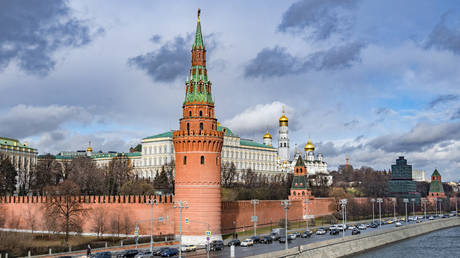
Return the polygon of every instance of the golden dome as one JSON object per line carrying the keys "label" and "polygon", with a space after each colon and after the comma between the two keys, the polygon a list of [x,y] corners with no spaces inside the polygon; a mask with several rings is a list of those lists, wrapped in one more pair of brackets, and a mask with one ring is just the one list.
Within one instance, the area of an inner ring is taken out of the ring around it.
{"label": "golden dome", "polygon": [[312,151],[312,153],[315,149],[315,147],[310,140],[310,138],[304,148],[305,151],[307,152]]}
{"label": "golden dome", "polygon": [[221,126],[220,122],[217,122],[217,126]]}
{"label": "golden dome", "polygon": [[288,119],[285,115],[284,113],[280,118],[279,121],[282,122],[288,122]]}
{"label": "golden dome", "polygon": [[265,139],[272,139],[272,137],[270,133],[268,132],[262,137]]}
{"label": "golden dome", "polygon": [[88,147],[87,150],[87,152],[92,152],[92,150],[93,152],[92,147]]}

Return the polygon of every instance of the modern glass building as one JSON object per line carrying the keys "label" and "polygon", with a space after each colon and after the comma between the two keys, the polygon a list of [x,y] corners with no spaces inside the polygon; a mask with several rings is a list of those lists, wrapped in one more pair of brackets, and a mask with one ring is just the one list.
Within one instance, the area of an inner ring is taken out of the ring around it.
{"label": "modern glass building", "polygon": [[390,196],[400,198],[415,198],[419,199],[421,194],[416,191],[416,183],[413,179],[412,172],[412,165],[408,165],[406,159],[401,155],[396,161],[396,163],[391,166],[392,175],[390,180],[388,182],[388,191]]}

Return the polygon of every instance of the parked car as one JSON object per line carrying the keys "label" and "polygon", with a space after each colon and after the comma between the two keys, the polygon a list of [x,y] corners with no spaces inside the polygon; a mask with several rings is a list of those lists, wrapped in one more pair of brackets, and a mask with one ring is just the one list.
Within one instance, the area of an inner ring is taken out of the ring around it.
{"label": "parked car", "polygon": [[153,255],[156,256],[161,256],[161,253],[165,250],[169,248],[170,247],[161,247],[161,248],[153,250]]}
{"label": "parked car", "polygon": [[356,229],[356,226],[352,225],[351,225],[347,227],[348,230],[352,230]]}
{"label": "parked car", "polygon": [[261,238],[260,243],[267,244],[271,244],[273,240],[272,239],[270,236],[265,236]]}
{"label": "parked car", "polygon": [[291,240],[295,240],[296,238],[296,234],[288,234],[288,238]]}
{"label": "parked car", "polygon": [[375,223],[372,223],[368,226],[372,228],[377,228],[379,225]]}
{"label": "parked car", "polygon": [[301,234],[301,238],[307,238],[312,236],[313,232],[311,230],[307,230],[305,231]]}
{"label": "parked car", "polygon": [[[286,241],[286,237],[285,236],[281,236],[279,239],[279,243],[285,243]],[[291,242],[291,240],[288,236],[287,241],[290,242]]]}
{"label": "parked car", "polygon": [[331,225],[329,228],[329,230],[333,230],[338,228],[336,227],[339,225]]}
{"label": "parked car", "polygon": [[181,250],[184,252],[187,252],[196,251],[196,249],[197,249],[195,245],[183,245]]}
{"label": "parked car", "polygon": [[110,258],[112,257],[112,253],[110,252],[99,252],[97,253],[93,254],[95,255],[91,255],[91,257],[98,258]]}
{"label": "parked car", "polygon": [[179,252],[177,248],[168,248],[164,250],[163,250],[160,255],[163,257],[167,257],[174,256],[178,255]]}
{"label": "parked car", "polygon": [[396,228],[397,227],[401,227],[402,225],[402,223],[398,221],[398,222],[395,223]]}
{"label": "parked car", "polygon": [[254,244],[253,240],[251,239],[245,239],[242,243],[241,241],[241,246],[244,247],[253,246]]}
{"label": "parked car", "polygon": [[295,232],[291,233],[296,235],[296,239],[297,238],[301,237],[301,234],[298,232]]}
{"label": "parked car", "polygon": [[236,246],[240,246],[241,242],[239,239],[234,239],[230,241],[229,240],[228,245],[229,247],[233,245]]}
{"label": "parked car", "polygon": [[320,228],[316,231],[316,235],[325,235],[326,233],[326,232],[325,228]]}
{"label": "parked car", "polygon": [[224,245],[222,240],[215,240],[210,243],[210,251],[214,251],[221,250],[224,248]]}
{"label": "parked car", "polygon": [[253,240],[254,244],[256,244],[260,242],[260,237],[258,236],[251,236],[253,237],[249,237]]}
{"label": "parked car", "polygon": [[355,228],[355,229],[352,230],[352,235],[355,235],[360,234],[360,230],[359,230]]}
{"label": "parked car", "polygon": [[434,218],[435,217],[431,216],[430,215],[429,220],[434,220]]}
{"label": "parked car", "polygon": [[330,235],[337,235],[341,232],[340,231],[339,229],[335,229],[330,231]]}
{"label": "parked car", "polygon": [[121,253],[117,255],[117,258],[134,258],[139,252],[138,250],[132,249],[130,250],[126,250]]}
{"label": "parked car", "polygon": [[138,258],[151,258],[153,257],[153,253],[148,250],[144,251],[141,251],[133,257]]}

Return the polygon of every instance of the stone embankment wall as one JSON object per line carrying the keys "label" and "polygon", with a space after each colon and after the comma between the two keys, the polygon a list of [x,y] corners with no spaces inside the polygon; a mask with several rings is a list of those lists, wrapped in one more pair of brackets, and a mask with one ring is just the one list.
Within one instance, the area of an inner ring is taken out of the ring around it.
{"label": "stone embankment wall", "polygon": [[396,242],[421,235],[426,234],[430,232],[447,228],[460,226],[460,217],[453,217],[455,218],[443,219],[405,226],[398,228],[391,228],[362,235],[350,236],[343,238],[336,238],[331,240],[313,243],[286,250],[274,252],[253,256],[253,258],[292,257],[341,257],[353,255],[362,252]]}

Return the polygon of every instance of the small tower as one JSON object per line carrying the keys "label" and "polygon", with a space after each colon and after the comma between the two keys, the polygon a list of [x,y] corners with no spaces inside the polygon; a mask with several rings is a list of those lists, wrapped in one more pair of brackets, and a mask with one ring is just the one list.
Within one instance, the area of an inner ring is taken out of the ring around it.
{"label": "small tower", "polygon": [[428,198],[446,198],[445,191],[444,193],[441,176],[439,172],[438,172],[436,168],[431,177],[430,189],[429,190]]}
{"label": "small tower", "polygon": [[268,132],[264,135],[263,140],[264,145],[268,146],[272,146],[272,138],[271,134],[267,131]]}
{"label": "small tower", "polygon": [[305,146],[304,145],[305,155],[305,159],[309,161],[313,161],[314,159],[314,153],[315,147],[312,143],[310,139],[308,139],[308,140]]}
{"label": "small tower", "polygon": [[93,149],[92,149],[91,145],[91,141],[90,141],[87,149],[86,154],[88,157],[91,157]]}
{"label": "small tower", "polygon": [[278,154],[282,163],[286,163],[289,159],[290,158],[288,130],[288,119],[285,115],[285,110],[283,105],[282,115],[279,120],[279,133],[278,150]]}
{"label": "small tower", "polygon": [[308,181],[307,174],[307,170],[304,162],[301,156],[298,156],[297,161],[294,168],[294,176],[291,187],[290,192],[289,200],[297,200],[310,199],[314,196],[311,195],[310,187]]}

